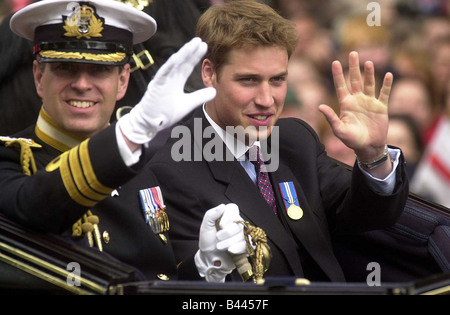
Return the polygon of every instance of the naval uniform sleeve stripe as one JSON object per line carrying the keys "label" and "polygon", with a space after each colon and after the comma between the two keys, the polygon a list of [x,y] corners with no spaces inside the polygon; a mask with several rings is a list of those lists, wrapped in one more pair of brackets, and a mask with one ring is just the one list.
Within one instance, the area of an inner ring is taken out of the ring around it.
{"label": "naval uniform sleeve stripe", "polygon": [[84,141],[79,147],[80,153],[80,159],[82,167],[88,183],[93,189],[101,194],[110,195],[114,189],[106,186],[102,184],[97,178],[95,173],[93,169],[89,154],[88,147],[88,140]]}
{"label": "naval uniform sleeve stripe", "polygon": [[69,163],[73,180],[78,190],[82,195],[91,200],[100,201],[107,197],[107,194],[101,194],[95,191],[89,184],[84,175],[84,171],[82,166],[80,162],[79,151],[79,146],[69,152]]}
{"label": "naval uniform sleeve stripe", "polygon": [[87,207],[93,207],[98,201],[91,200],[82,195],[77,188],[72,175],[69,159],[69,152],[72,151],[68,151],[61,156],[61,165],[60,170],[63,182],[66,189],[71,198],[76,202],[81,205]]}

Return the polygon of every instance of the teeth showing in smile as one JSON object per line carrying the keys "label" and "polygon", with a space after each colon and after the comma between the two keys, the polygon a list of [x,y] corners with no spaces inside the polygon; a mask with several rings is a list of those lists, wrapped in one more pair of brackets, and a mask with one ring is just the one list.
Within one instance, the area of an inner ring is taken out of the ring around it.
{"label": "teeth showing in smile", "polygon": [[252,116],[253,118],[257,120],[262,121],[266,120],[268,116],[258,115],[254,115],[256,116]]}
{"label": "teeth showing in smile", "polygon": [[94,102],[86,101],[76,101],[72,100],[68,102],[70,103],[69,104],[74,107],[81,108],[85,108],[92,107],[94,104]]}

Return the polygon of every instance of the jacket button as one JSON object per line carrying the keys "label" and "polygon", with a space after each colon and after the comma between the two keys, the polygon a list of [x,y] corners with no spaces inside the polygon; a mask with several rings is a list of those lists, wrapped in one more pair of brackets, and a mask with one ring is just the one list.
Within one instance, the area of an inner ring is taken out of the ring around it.
{"label": "jacket button", "polygon": [[102,235],[104,243],[107,244],[108,244],[110,240],[110,236],[108,232],[108,231],[105,230]]}
{"label": "jacket button", "polygon": [[159,274],[158,273],[157,278],[164,281],[168,281],[169,279],[169,277],[167,275],[163,274]]}

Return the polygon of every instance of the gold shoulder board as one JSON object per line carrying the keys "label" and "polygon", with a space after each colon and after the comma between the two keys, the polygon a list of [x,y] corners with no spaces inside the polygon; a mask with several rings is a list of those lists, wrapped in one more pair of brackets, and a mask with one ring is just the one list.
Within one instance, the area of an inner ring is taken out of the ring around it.
{"label": "gold shoulder board", "polygon": [[31,139],[22,138],[0,137],[0,141],[4,143],[5,147],[17,147],[21,149],[20,156],[20,161],[22,168],[24,174],[29,175],[34,174],[37,170],[31,147],[32,148],[41,148],[42,146],[38,144]]}
{"label": "gold shoulder board", "polygon": [[6,136],[0,136],[0,142],[7,143],[11,143],[15,142],[19,143],[23,143],[29,146],[30,147],[39,148],[43,147],[42,146],[34,141],[35,140],[24,138],[14,138]]}

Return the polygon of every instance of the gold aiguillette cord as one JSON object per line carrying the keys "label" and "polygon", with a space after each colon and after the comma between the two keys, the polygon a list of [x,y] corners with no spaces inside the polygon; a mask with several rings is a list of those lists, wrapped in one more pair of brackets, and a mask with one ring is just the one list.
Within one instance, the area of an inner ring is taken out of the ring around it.
{"label": "gold aiguillette cord", "polygon": [[[256,283],[263,278],[264,273],[269,269],[272,256],[270,248],[267,242],[267,238],[265,233],[261,228],[252,226],[248,221],[240,220],[234,222],[243,224],[244,228],[244,235],[247,245],[247,253],[235,255],[231,255],[234,263],[244,282],[251,279]],[[219,230],[220,219],[216,221],[216,228]],[[254,244],[255,250],[253,247]]]}
{"label": "gold aiguillette cord", "polygon": [[[269,268],[272,256],[270,248],[267,242],[267,238],[265,232],[261,228],[253,226],[247,221],[240,220],[235,223],[240,223],[244,225],[244,235],[246,240],[247,246],[247,250],[249,257],[251,261],[253,274],[253,280],[255,283],[262,279],[264,274]],[[253,247],[251,243],[255,246],[255,250]]]}

